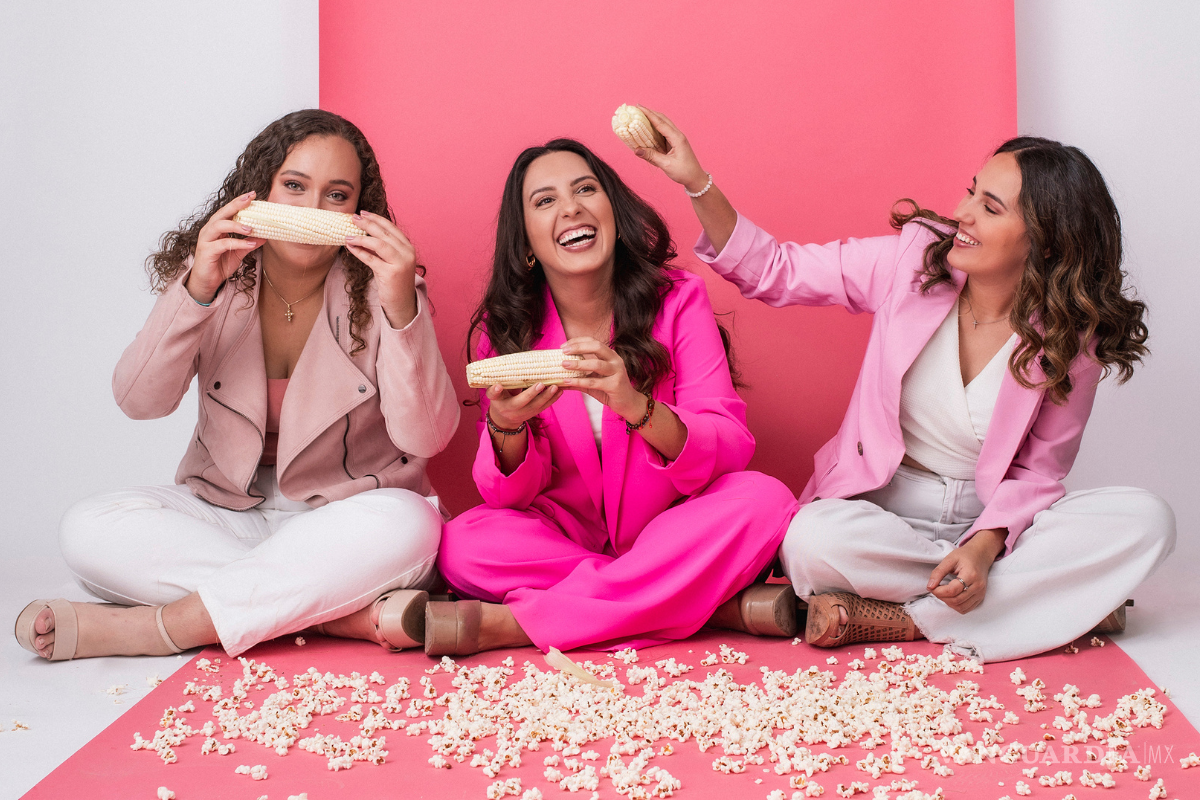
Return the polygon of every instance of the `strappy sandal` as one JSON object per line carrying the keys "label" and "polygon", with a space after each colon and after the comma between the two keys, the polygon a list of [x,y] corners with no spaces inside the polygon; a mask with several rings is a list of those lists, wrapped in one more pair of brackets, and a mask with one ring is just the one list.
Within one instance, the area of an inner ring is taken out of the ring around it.
{"label": "strappy sandal", "polygon": [[[78,620],[76,612],[69,601],[60,598],[51,600],[36,600],[27,605],[20,613],[15,624],[14,635],[23,648],[50,661],[62,661],[74,659],[78,641]],[[34,643],[37,637],[46,634],[38,634],[34,628],[37,617],[45,608],[49,608],[54,616],[54,629],[55,639],[50,657],[42,656]]]}
{"label": "strappy sandal", "polygon": [[422,646],[425,640],[425,626],[426,608],[429,601],[428,591],[420,590],[394,590],[381,595],[373,605],[378,608],[378,622],[375,627],[382,645],[391,652]]}
{"label": "strappy sandal", "polygon": [[[832,647],[863,642],[913,641],[916,637],[916,626],[901,604],[863,598],[847,592],[830,592],[809,597],[805,639],[808,644],[819,647]],[[845,608],[848,618],[845,628],[840,636],[836,635],[840,622],[839,607]]]}
{"label": "strappy sandal", "polygon": [[794,637],[798,629],[797,614],[797,600],[793,587],[789,584],[754,583],[717,608],[704,627],[739,631],[761,636]]}
{"label": "strappy sandal", "polygon": [[482,616],[482,602],[478,600],[462,600],[455,602],[429,602],[425,608],[425,651],[428,656],[461,655],[472,655],[480,651],[479,638]]}

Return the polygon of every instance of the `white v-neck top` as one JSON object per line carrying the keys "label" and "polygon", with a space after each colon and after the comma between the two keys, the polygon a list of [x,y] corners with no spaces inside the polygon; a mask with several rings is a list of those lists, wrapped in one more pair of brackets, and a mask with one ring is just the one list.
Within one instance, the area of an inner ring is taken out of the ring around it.
{"label": "white v-neck top", "polygon": [[584,393],[583,399],[598,450],[601,448],[602,429],[602,420],[604,405],[598,400],[588,394]]}
{"label": "white v-neck top", "polygon": [[1016,333],[1011,336],[977,376],[964,388],[960,366],[957,304],[953,304],[946,317],[904,376],[900,403],[900,422],[907,455],[938,475],[963,480],[974,480],[976,463],[989,425],[1009,358],[1017,342]]}

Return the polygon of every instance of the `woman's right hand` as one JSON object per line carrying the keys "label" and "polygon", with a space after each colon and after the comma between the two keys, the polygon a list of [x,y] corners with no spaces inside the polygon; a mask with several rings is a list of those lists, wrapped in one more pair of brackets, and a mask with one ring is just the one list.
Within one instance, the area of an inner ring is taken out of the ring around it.
{"label": "woman's right hand", "polygon": [[634,151],[636,155],[663,170],[670,179],[682,185],[690,192],[697,192],[702,190],[708,182],[708,174],[700,164],[686,137],[665,115],[642,106],[638,106],[645,114],[651,123],[665,138],[670,148],[667,153],[661,153],[654,149],[639,148]]}
{"label": "woman's right hand", "polygon": [[539,383],[515,394],[499,385],[494,385],[486,391],[489,402],[488,414],[496,427],[508,430],[516,429],[562,397],[562,389],[554,385],[549,386]]}
{"label": "woman's right hand", "polygon": [[248,235],[254,229],[233,220],[236,214],[247,207],[256,196],[253,191],[236,198],[217,210],[199,232],[191,270],[185,287],[194,300],[204,304],[211,303],[221,285],[239,268],[245,256],[262,245],[265,240],[257,238],[233,238],[229,234]]}

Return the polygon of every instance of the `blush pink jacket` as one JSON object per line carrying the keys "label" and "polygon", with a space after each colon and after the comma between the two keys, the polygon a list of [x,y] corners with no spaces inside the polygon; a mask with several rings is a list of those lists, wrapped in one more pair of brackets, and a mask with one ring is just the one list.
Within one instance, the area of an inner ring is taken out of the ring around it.
{"label": "blush pink jacket", "polygon": [[[282,494],[315,507],[375,488],[405,488],[426,496],[433,493],[426,474],[426,461],[447,446],[460,418],[457,399],[438,348],[423,279],[417,277],[418,315],[404,330],[393,330],[383,313],[372,281],[367,297],[373,323],[360,333],[366,348],[351,357],[352,340],[348,332],[349,296],[344,289],[345,275],[340,260],[333,265],[325,284],[323,305],[291,377],[282,407],[276,467]],[[176,409],[194,377],[198,376],[199,414],[195,432],[177,472],[176,483],[187,485],[199,497],[215,505],[236,510],[252,509],[263,499],[249,492],[263,451],[267,411],[266,373],[258,308],[262,280],[247,294],[225,284],[208,308],[195,303],[184,287],[187,271],[161,294],[142,330],[120,358],[112,381],[117,404],[132,419],[165,417]]]}
{"label": "blush pink jacket", "polygon": [[[694,251],[719,274],[739,287],[743,296],[773,305],[841,305],[853,313],[874,313],[867,349],[848,409],[838,433],[815,454],[813,475],[799,498],[802,504],[821,498],[848,498],[882,487],[891,480],[905,452],[899,417],[901,379],[954,305],[967,276],[953,269],[953,286],[941,285],[924,294],[920,291],[923,253],[934,235],[918,223],[907,223],[898,235],[840,241],[824,245],[781,243],[740,215],[732,236],[719,255],[705,235],[700,236]],[[1074,462],[1093,402],[1102,367],[1082,353],[1071,366],[1072,390],[1065,405],[1055,405],[1042,390],[1023,389],[1006,370],[976,468],[976,492],[986,507],[959,544],[981,529],[1007,528],[1006,554],[1036,515],[1066,494],[1061,482]],[[1036,366],[1030,376],[1035,384],[1045,377]]]}
{"label": "blush pink jacket", "polygon": [[[674,281],[653,329],[653,335],[668,351],[672,372],[653,389],[654,399],[674,410],[688,431],[680,456],[668,463],[636,433],[627,434],[624,420],[606,407],[603,411],[601,455],[597,450],[581,392],[569,391],[539,415],[531,430],[526,458],[508,477],[501,472],[481,414],[480,442],[472,474],[486,504],[499,508],[533,509],[574,529],[608,530],[608,540],[585,543],[594,551],[620,556],[629,551],[648,523],[676,502],[700,491],[720,475],[744,470],[754,452],[754,440],[746,424],[745,405],[733,387],[723,347],[703,280],[689,273],[672,270],[667,273]],[[534,349],[557,348],[567,339],[548,289],[544,330]],[[604,526],[572,525],[568,518],[604,518]],[[477,346],[480,358],[495,355],[484,337]],[[488,401],[481,391],[484,415]]]}

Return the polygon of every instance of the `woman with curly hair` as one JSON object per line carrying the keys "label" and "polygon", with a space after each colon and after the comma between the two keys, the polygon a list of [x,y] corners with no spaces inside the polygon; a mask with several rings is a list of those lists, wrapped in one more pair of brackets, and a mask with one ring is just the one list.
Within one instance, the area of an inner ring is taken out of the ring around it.
{"label": "woman with curly hair", "polygon": [[462,654],[533,642],[541,649],[589,646],[606,649],[654,644],[689,636],[711,618],[714,625],[789,636],[795,631],[795,595],[787,585],[758,585],[740,594],[772,560],[796,505],[787,487],[773,478],[744,470],[755,448],[727,359],[726,339],[716,322],[701,278],[670,267],[676,253],[663,219],[627,187],[609,166],[576,140],[559,139],[521,152],[508,176],[501,204],[491,278],[472,324],[478,357],[557,347],[583,360],[562,363],[577,374],[559,386],[538,384],[513,393],[494,385],[481,396],[480,444],[472,473],[486,503],[455,518],[445,528],[438,565],[449,585],[467,601],[429,603],[426,619],[426,652],[431,655]]}
{"label": "woman with curly hair", "polygon": [[[311,626],[332,635],[369,639],[394,648],[419,641],[426,586],[433,575],[443,516],[425,472],[426,461],[448,444],[459,418],[457,402],[436,343],[425,286],[413,247],[392,221],[376,156],[360,130],[329,111],[307,110],[289,114],[266,127],[248,146],[205,209],[163,238],[162,249],[148,260],[151,282],[159,297],[147,322],[117,364],[112,386],[120,409],[134,419],[158,418],[173,412],[196,376],[200,416],[173,485],[137,487],[96,496],[72,506],[61,521],[61,546],[66,561],[86,591],[119,606],[35,600],[21,613],[15,633],[25,647],[50,660],[107,655],[164,654],[218,642],[233,656],[261,641]],[[344,247],[263,241],[233,217],[255,199],[349,213],[363,233],[348,237]]]}
{"label": "woman with curly hair", "polygon": [[808,607],[806,641],[821,646],[925,637],[991,662],[1021,657],[1062,645],[1094,628],[1122,630],[1126,595],[1155,570],[1174,548],[1175,518],[1163,499],[1140,489],[1110,487],[1066,494],[1061,482],[1075,460],[1100,378],[1115,370],[1123,382],[1146,353],[1145,304],[1126,295],[1119,215],[1100,173],[1080,150],[1044,139],[1020,136],[1001,145],[973,179],[952,218],[941,217],[909,202],[891,218],[898,235],[816,245],[782,244],[738,214],[702,167],[686,138],[665,116],[646,111],[670,145],[668,153],[637,152],[688,190],[704,230],[695,253],[746,296],[774,305],[835,305],[875,315],[863,365],[842,428],[815,456],[815,469],[781,549],[782,565]]}

